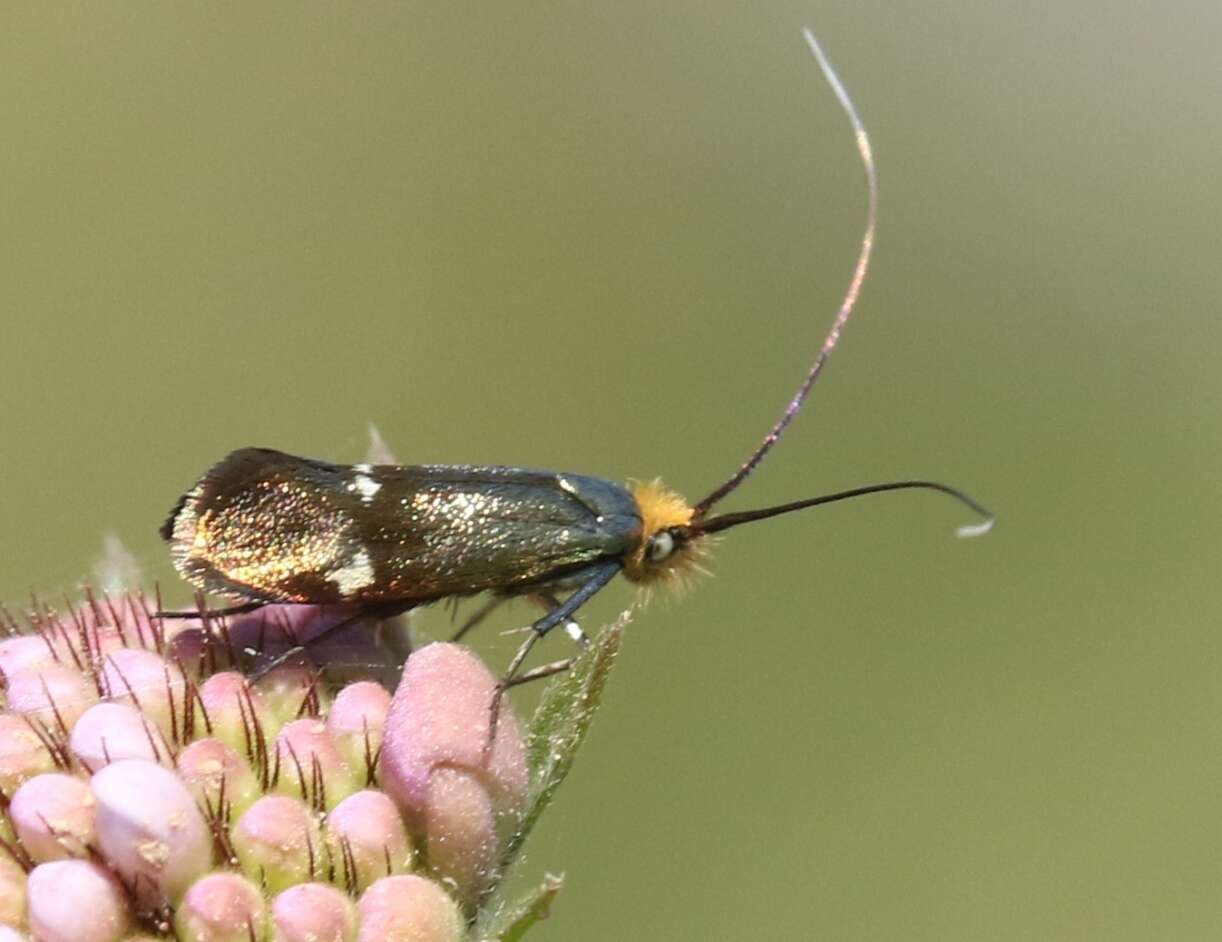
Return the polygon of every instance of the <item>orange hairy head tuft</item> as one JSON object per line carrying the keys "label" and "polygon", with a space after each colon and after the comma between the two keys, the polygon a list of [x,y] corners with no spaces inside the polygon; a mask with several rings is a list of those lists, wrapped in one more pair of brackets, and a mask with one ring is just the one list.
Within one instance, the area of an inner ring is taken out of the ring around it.
{"label": "orange hairy head tuft", "polygon": [[701,571],[700,563],[705,555],[699,539],[681,541],[669,556],[658,562],[651,561],[648,556],[651,539],[666,531],[684,529],[692,520],[694,510],[681,496],[656,480],[648,482],[631,482],[629,487],[642,520],[642,530],[639,544],[624,558],[624,573],[629,580],[642,584],[681,581],[683,576],[694,571]]}

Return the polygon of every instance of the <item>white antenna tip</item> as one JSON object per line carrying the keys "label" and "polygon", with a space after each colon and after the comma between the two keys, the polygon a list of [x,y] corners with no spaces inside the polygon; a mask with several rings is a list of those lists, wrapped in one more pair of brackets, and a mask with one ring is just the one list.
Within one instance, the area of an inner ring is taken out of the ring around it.
{"label": "white antenna tip", "polygon": [[995,522],[995,518],[991,518],[981,523],[961,526],[956,529],[956,536],[963,539],[969,539],[984,535],[991,531]]}

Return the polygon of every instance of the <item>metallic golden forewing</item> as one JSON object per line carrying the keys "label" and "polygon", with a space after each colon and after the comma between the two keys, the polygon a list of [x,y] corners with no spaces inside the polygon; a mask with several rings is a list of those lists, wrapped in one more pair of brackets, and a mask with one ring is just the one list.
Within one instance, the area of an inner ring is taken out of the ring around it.
{"label": "metallic golden forewing", "polygon": [[198,588],[245,600],[311,603],[356,602],[418,602],[492,589],[513,592],[555,580],[598,559],[622,556],[640,541],[641,521],[632,495],[612,482],[586,476],[506,467],[450,466],[336,465],[263,449],[237,450],[218,463],[181,499],[162,529],[178,571]]}

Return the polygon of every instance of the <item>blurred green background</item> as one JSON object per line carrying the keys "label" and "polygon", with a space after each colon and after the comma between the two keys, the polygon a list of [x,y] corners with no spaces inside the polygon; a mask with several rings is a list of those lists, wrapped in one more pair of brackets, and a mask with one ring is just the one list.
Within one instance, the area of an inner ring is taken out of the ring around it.
{"label": "blurred green background", "polygon": [[[964,487],[1002,514],[991,537],[961,543],[951,531],[970,517],[935,495],[887,495],[739,530],[719,548],[715,576],[678,602],[654,602],[637,618],[588,747],[528,852],[530,870],[566,870],[569,883],[539,939],[1214,939],[1222,932],[1222,705],[1218,640],[1219,219],[1222,215],[1222,12],[1217,4],[800,2],[278,5],[48,4],[8,6],[0,42],[1,430],[5,444],[0,598],[20,606],[32,588],[53,595],[87,580],[106,531],[117,532],[154,578],[179,591],[155,532],[179,492],[228,449],[254,443],[337,460],[360,460],[372,419],[403,461],[507,463],[666,480],[695,499],[732,470],[776,416],[820,342],[849,274],[862,223],[863,183],[847,125],[800,39],[800,25],[815,26],[871,128],[883,190],[879,252],[858,313],[809,408],[771,459],[727,507],[745,508],[896,476],[933,476]],[[609,619],[631,597],[622,584],[599,597],[586,622]],[[435,610],[421,624],[444,633],[447,616]]]}

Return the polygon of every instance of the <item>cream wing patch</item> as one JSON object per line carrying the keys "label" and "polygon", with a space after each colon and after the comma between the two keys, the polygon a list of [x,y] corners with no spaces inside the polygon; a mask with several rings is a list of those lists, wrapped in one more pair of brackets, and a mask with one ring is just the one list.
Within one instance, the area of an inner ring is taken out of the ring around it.
{"label": "cream wing patch", "polygon": [[367,552],[363,548],[356,551],[343,567],[335,569],[330,573],[329,578],[336,586],[341,596],[345,598],[353,597],[361,590],[375,583],[376,577],[371,559]]}

